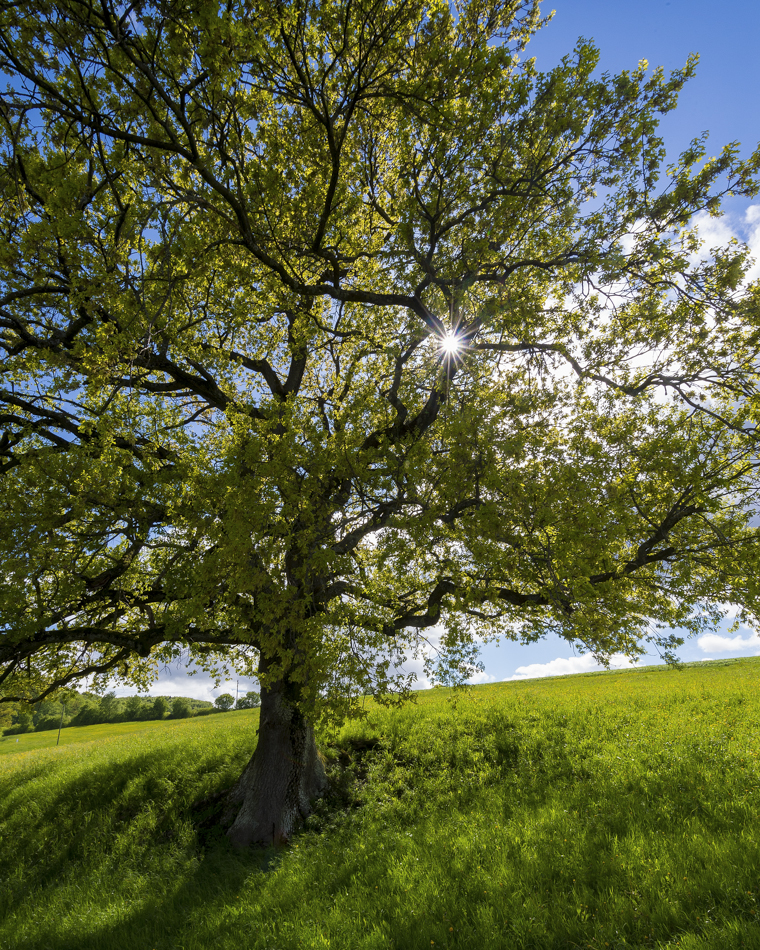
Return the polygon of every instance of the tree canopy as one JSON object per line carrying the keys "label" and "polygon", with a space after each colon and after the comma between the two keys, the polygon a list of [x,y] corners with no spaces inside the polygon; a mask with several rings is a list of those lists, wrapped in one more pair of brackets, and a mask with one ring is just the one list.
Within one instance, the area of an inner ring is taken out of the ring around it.
{"label": "tree canopy", "polygon": [[746,247],[701,248],[694,215],[718,215],[723,195],[756,195],[760,151],[743,160],[735,142],[710,159],[702,136],[666,170],[658,123],[696,67],[696,57],[669,76],[643,62],[619,75],[597,75],[597,49],[585,39],[556,68],[542,73],[525,48],[542,23],[536,2],[513,0],[337,0],[56,1],[0,4],[0,69],[9,80],[0,100],[0,427],[1,685],[6,699],[33,697],[87,676],[145,686],[161,664],[183,658],[209,670],[227,664],[267,685],[288,682],[288,700],[309,718],[350,711],[352,691],[387,696],[409,688],[404,659],[424,653],[441,683],[469,676],[479,635],[535,639],[552,630],[601,657],[654,645],[669,657],[678,641],[673,629],[698,630],[729,600],[757,613],[757,433],[760,288],[746,283]]}

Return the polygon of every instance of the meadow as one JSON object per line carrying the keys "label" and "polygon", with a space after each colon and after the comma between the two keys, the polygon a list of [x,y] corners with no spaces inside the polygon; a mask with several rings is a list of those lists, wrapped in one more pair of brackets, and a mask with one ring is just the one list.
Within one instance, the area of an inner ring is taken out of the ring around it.
{"label": "meadow", "polygon": [[55,733],[6,738],[0,746],[0,817],[0,949],[5,950],[340,950],[635,948],[759,948],[760,842],[760,658],[697,664],[677,670],[660,667],[474,687],[463,693],[440,688],[419,694],[417,704],[393,712],[368,702],[366,718],[320,737],[332,778],[332,790],[288,848],[275,852],[234,852],[213,825],[208,797],[230,785],[251,753],[259,711],[242,711],[198,719],[65,729],[57,748]]}
{"label": "meadow", "polygon": [[124,737],[137,733],[158,729],[162,731],[180,724],[183,721],[165,720],[149,720],[114,724],[106,723],[83,727],[66,727],[60,730],[60,739],[57,730],[48,730],[41,732],[29,732],[18,735],[0,736],[0,756],[7,754],[14,754],[76,743],[91,742],[99,739]]}

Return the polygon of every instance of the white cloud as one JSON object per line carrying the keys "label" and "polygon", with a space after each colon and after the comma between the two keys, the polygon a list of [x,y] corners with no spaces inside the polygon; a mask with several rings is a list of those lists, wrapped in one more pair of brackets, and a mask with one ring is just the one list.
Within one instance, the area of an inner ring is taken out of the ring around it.
{"label": "white cloud", "polygon": [[705,210],[695,215],[690,224],[698,227],[700,237],[704,243],[697,258],[707,258],[711,248],[723,246],[736,236],[735,229],[730,226],[728,215],[717,218],[713,217]]}
{"label": "white cloud", "polygon": [[467,681],[468,684],[472,685],[495,682],[497,678],[493,675],[488,674],[484,671],[479,671],[474,676],[470,677]]}
{"label": "white cloud", "polygon": [[744,238],[750,249],[751,255],[754,259],[754,263],[750,268],[747,274],[747,280],[750,281],[760,279],[760,205],[752,205],[746,210],[744,215],[745,221],[750,227],[743,229],[746,231]]}
{"label": "white cloud", "polygon": [[[518,667],[514,675],[507,680],[520,680],[551,676],[569,675],[605,669],[589,654],[582,656],[563,658],[558,658],[543,664],[536,663],[525,666]],[[622,654],[614,654],[610,659],[610,668],[627,668],[636,665],[634,661]]]}
{"label": "white cloud", "polygon": [[698,638],[697,644],[703,652],[719,653],[734,652],[748,652],[760,655],[760,635],[745,637],[738,635],[734,637],[723,637],[716,634],[706,634]]}
{"label": "white cloud", "polygon": [[700,238],[705,242],[697,258],[708,258],[710,248],[727,245],[732,237],[736,237],[748,245],[753,262],[746,275],[744,283],[760,279],[760,205],[751,205],[744,212],[743,219],[739,219],[736,215],[727,214],[720,218],[713,218],[706,212],[700,212],[691,223],[698,226]]}

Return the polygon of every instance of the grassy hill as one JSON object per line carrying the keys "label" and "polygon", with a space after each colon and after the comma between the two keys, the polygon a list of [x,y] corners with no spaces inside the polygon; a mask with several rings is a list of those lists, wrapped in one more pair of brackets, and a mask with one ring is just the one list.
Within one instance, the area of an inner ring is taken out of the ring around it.
{"label": "grassy hill", "polygon": [[187,720],[148,720],[119,723],[106,723],[82,727],[66,727],[61,730],[59,741],[57,731],[31,732],[18,735],[0,736],[0,755],[20,753],[76,743],[89,742],[109,738],[124,737],[145,731],[172,729],[187,722]]}
{"label": "grassy hill", "polygon": [[18,950],[318,950],[565,948],[760,948],[760,658],[693,665],[681,670],[654,668],[476,687],[463,696],[441,688],[420,694],[416,706],[392,712],[367,704],[368,718],[322,738],[333,777],[333,791],[289,848],[275,854],[233,853],[223,837],[203,826],[202,800],[231,784],[252,751],[258,710],[195,719],[64,730],[58,748],[31,747],[42,734],[1,742],[0,768],[0,948]]}

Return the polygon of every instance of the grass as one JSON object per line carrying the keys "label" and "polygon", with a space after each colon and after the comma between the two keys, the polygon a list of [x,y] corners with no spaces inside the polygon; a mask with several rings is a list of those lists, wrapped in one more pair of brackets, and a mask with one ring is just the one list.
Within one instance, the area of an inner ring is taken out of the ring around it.
{"label": "grass", "polygon": [[462,697],[440,688],[420,695],[416,706],[393,712],[369,705],[367,719],[323,738],[335,789],[287,850],[266,855],[231,851],[223,837],[199,828],[197,802],[232,783],[251,752],[257,711],[189,720],[67,730],[92,737],[3,756],[0,768],[0,947],[4,950],[227,950],[376,950],[544,948],[759,948],[760,842],[760,658],[673,669],[657,668],[477,687]]}
{"label": "grass", "polygon": [[[188,720],[147,720],[121,723],[108,723],[82,727],[64,727],[60,733],[60,746],[76,743],[87,742],[130,735],[148,730],[172,728],[183,725]],[[58,730],[46,730],[41,732],[31,732],[18,735],[0,736],[0,755],[15,754],[58,746]],[[246,715],[242,712],[236,715]]]}

